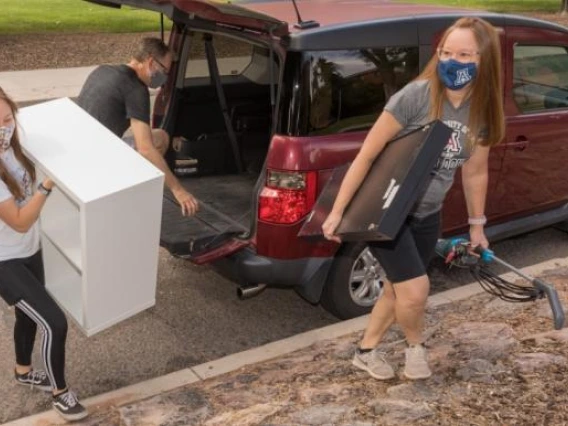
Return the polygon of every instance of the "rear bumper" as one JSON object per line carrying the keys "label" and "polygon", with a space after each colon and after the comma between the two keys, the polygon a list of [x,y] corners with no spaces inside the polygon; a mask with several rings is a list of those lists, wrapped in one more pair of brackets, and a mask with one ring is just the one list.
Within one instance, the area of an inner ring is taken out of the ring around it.
{"label": "rear bumper", "polygon": [[241,285],[262,283],[270,287],[293,288],[309,302],[316,304],[319,300],[334,257],[312,257],[286,260],[258,256],[252,248],[248,247],[214,263],[214,266],[225,276]]}

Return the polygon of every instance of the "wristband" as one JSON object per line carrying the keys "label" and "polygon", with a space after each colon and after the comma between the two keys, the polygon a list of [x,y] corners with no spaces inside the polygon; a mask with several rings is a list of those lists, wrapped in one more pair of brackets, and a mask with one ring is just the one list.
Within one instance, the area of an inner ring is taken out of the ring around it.
{"label": "wristband", "polygon": [[481,215],[483,216],[475,217],[469,217],[468,220],[468,224],[471,225],[484,225],[487,223],[487,219],[485,215]]}
{"label": "wristband", "polygon": [[51,189],[46,188],[42,183],[40,183],[37,188],[38,192],[39,192],[46,196],[47,197],[51,193]]}

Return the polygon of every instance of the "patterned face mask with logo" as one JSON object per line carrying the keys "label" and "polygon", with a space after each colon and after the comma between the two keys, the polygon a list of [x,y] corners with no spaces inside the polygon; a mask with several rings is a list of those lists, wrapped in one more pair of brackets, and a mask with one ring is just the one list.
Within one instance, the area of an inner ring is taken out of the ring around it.
{"label": "patterned face mask with logo", "polygon": [[0,152],[2,152],[6,150],[10,147],[11,143],[11,140],[15,130],[15,125],[11,125],[13,126],[4,126],[0,127]]}
{"label": "patterned face mask with logo", "polygon": [[463,63],[453,59],[449,59],[444,61],[439,61],[437,69],[440,80],[449,90],[460,90],[475,78],[477,70],[477,66],[475,62]]}

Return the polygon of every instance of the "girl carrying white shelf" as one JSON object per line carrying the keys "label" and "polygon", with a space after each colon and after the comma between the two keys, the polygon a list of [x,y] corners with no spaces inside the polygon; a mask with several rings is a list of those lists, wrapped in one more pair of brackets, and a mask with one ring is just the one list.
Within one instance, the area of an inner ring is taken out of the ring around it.
{"label": "girl carrying white shelf", "polygon": [[[86,417],[89,413],[78,400],[74,392],[69,389],[65,380],[65,350],[67,331],[67,321],[65,315],[46,290],[43,264],[40,246],[38,217],[54,185],[48,177],[35,188],[36,173],[33,164],[24,154],[20,144],[16,117],[17,105],[0,87],[0,295],[8,305],[15,307],[14,343],[16,356],[15,379],[17,383],[53,393],[53,409],[66,420],[73,421]],[[41,352],[45,370],[34,369],[30,363],[38,326],[43,334]]]}

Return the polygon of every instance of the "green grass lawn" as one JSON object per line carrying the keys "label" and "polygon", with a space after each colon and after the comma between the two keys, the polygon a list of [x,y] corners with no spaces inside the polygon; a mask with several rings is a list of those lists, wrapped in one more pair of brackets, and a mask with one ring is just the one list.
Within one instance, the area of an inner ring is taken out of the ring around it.
{"label": "green grass lawn", "polygon": [[[154,31],[159,30],[159,15],[153,12],[129,8],[116,9],[100,6],[80,0],[1,0],[0,27],[0,34],[60,32],[131,32]],[[556,12],[560,7],[560,0],[399,0],[405,2],[436,4],[470,8],[477,8],[494,11],[520,12],[537,11]],[[166,28],[170,27],[166,19]]]}
{"label": "green grass lawn", "polygon": [[404,3],[409,2],[423,4],[433,4],[457,7],[472,8],[487,10],[495,12],[508,12],[512,13],[519,12],[559,12],[561,5],[561,0],[396,0]]}
{"label": "green grass lawn", "polygon": [[[154,12],[129,8],[118,9],[100,6],[81,0],[1,0],[0,25],[0,34],[31,33],[60,32],[127,32],[158,31],[160,27],[159,14]],[[166,29],[170,27],[166,18]]]}

